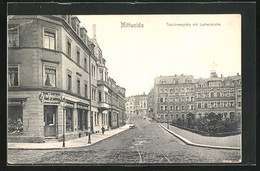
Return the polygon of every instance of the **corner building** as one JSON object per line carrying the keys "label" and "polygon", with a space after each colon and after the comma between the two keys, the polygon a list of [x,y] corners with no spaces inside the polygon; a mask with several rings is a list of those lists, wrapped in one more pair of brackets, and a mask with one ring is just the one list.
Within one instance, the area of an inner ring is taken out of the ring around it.
{"label": "corner building", "polygon": [[[85,136],[89,133],[93,133],[100,132],[102,125],[107,129],[117,127],[124,124],[124,120],[118,118],[124,118],[124,106],[115,106],[120,113],[121,117],[116,118],[119,123],[116,127],[109,124],[114,116],[109,116],[108,112],[111,108],[112,103],[107,102],[107,107],[102,106],[105,102],[106,95],[107,89],[98,84],[98,80],[103,80],[107,85],[109,81],[107,70],[105,66],[105,60],[102,56],[102,52],[95,40],[95,35],[90,41],[85,28],[80,26],[80,20],[75,16],[67,15],[39,16],[8,16],[8,126],[8,141],[23,142],[44,142],[49,139],[53,139],[62,140],[63,130],[63,125],[65,125],[65,134],[66,140]],[[120,87],[120,97],[124,98],[125,89]],[[98,72],[101,68],[104,75]],[[115,94],[119,96],[119,89]]]}

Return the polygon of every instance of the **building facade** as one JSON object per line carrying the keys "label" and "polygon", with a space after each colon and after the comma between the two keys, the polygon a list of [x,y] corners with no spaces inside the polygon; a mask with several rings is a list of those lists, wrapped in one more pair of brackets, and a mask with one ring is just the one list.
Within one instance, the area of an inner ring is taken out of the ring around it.
{"label": "building facade", "polygon": [[238,74],[234,76],[222,77],[224,76],[218,77],[215,71],[212,71],[210,77],[205,79],[194,79],[192,75],[184,75],[164,76],[156,77],[153,90],[149,93],[151,97],[148,99],[154,99],[154,105],[149,105],[148,110],[153,110],[153,115],[156,120],[163,122],[175,122],[179,119],[185,121],[190,119],[201,118],[211,113],[218,115],[223,119],[228,118],[232,120],[240,120],[242,115],[241,102],[241,75]]}
{"label": "building facade", "polygon": [[125,101],[127,102],[125,103],[126,109],[126,116],[129,117],[131,115],[147,115],[148,111],[147,104],[147,96],[144,92],[142,95],[139,95],[127,97]]}
{"label": "building facade", "polygon": [[[97,43],[96,38],[95,29],[93,39],[89,39],[86,28],[80,26],[80,20],[75,16],[68,15],[38,16],[8,16],[8,123],[8,141],[37,142],[44,142],[47,138],[61,140],[64,131],[67,139],[71,139],[85,136],[89,133],[93,133],[101,131],[101,127],[110,128],[115,128],[124,124],[124,113],[125,109],[124,104],[125,89],[115,84],[110,83],[112,79],[108,77],[108,73],[101,50]],[[113,104],[115,96],[119,100]],[[117,124],[113,124],[112,120],[116,120]]]}

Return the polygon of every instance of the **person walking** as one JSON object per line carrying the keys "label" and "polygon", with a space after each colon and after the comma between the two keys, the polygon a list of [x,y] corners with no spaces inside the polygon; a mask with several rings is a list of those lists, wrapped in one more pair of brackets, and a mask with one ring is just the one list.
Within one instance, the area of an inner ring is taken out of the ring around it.
{"label": "person walking", "polygon": [[102,134],[104,134],[105,130],[104,126],[102,126],[101,131],[102,129]]}

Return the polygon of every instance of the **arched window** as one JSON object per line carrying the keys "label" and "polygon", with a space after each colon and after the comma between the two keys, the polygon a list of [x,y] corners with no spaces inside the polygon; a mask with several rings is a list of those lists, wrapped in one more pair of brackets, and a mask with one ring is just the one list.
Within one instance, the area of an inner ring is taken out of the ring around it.
{"label": "arched window", "polygon": [[210,95],[211,98],[215,97],[214,96],[214,92],[211,92]]}

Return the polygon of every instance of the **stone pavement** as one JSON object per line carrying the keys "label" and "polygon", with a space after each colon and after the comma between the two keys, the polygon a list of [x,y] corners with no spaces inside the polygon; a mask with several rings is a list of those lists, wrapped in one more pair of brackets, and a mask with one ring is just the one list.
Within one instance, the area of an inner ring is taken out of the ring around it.
{"label": "stone pavement", "polygon": [[110,131],[105,131],[104,135],[101,133],[92,134],[91,137],[91,144],[88,143],[88,136],[76,139],[65,141],[65,147],[62,147],[62,142],[55,142],[37,143],[8,143],[8,149],[15,149],[19,150],[23,149],[38,150],[56,149],[67,148],[72,148],[89,146],[94,144],[105,139],[115,135],[121,132],[125,131],[129,129],[130,124],[127,124],[123,126],[116,129],[108,130]]}
{"label": "stone pavement", "polygon": [[181,129],[171,125],[169,125],[169,131],[167,128],[167,123],[161,123],[162,127],[180,139],[185,142],[186,140],[186,144],[197,146],[213,148],[228,149],[233,149],[237,150],[241,149],[241,145],[242,141],[241,138],[241,134],[237,135],[222,137],[216,137],[204,136],[188,131]]}

